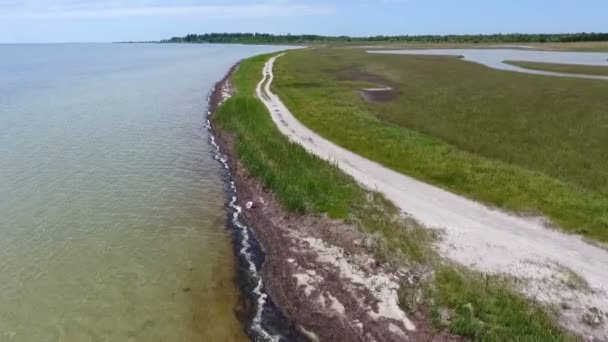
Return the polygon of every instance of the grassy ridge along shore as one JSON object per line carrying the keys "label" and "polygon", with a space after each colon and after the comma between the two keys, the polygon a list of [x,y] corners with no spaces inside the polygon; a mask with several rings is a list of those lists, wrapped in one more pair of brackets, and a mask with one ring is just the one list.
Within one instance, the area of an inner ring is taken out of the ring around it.
{"label": "grassy ridge along shore", "polygon": [[574,74],[595,75],[599,75],[608,76],[608,66],[577,65],[573,64],[568,64],[546,63],[538,62],[516,61],[505,61],[505,63],[517,66],[524,68],[536,70],[558,72]]}
{"label": "grassy ridge along shore", "polygon": [[[220,107],[214,119],[219,128],[231,136],[240,162],[263,186],[274,193],[288,215],[328,215],[333,218],[356,224],[362,231],[381,236],[384,242],[377,249],[375,255],[379,260],[402,260],[409,265],[422,264],[435,270],[432,279],[422,285],[425,294],[423,303],[424,309],[433,319],[438,328],[445,328],[453,333],[476,340],[491,341],[519,340],[524,341],[561,341],[572,339],[559,328],[551,316],[539,306],[526,300],[509,289],[509,281],[498,277],[492,277],[469,271],[442,261],[428,248],[432,237],[429,232],[413,223],[395,220],[396,209],[381,196],[362,189],[349,177],[345,175],[336,167],[309,154],[300,146],[289,142],[276,128],[264,106],[254,97],[254,88],[260,79],[263,65],[269,56],[258,56],[243,62],[232,79],[238,93]],[[411,291],[403,287],[401,304],[406,311],[417,311],[416,304],[410,300]],[[447,309],[448,320],[443,314]]]}
{"label": "grassy ridge along shore", "polygon": [[[277,62],[274,89],[301,122],[328,139],[367,158],[377,161],[393,169],[492,205],[514,211],[546,216],[563,229],[599,241],[608,242],[608,133],[608,104],[605,100],[608,82],[554,77],[545,77],[495,70],[450,57],[383,55],[371,55],[356,49],[327,48],[293,51]],[[371,102],[360,94],[361,89],[381,85],[391,86],[395,90],[386,98]]]}

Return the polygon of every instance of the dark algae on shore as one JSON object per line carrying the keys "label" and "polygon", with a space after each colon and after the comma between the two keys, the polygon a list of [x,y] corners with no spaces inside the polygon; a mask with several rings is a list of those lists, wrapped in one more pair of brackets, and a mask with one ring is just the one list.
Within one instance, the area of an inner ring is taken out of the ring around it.
{"label": "dark algae on shore", "polygon": [[[315,259],[309,255],[312,246],[305,244],[306,253],[290,254],[305,235],[337,245],[348,254],[368,253],[376,260],[373,269],[394,270],[405,269],[409,280],[402,283],[399,297],[402,308],[416,325],[417,331],[408,333],[413,340],[444,341],[467,339],[482,341],[565,341],[574,339],[559,327],[550,312],[514,293],[510,288],[510,280],[469,271],[441,260],[430,247],[434,233],[400,217],[395,207],[380,195],[360,188],[353,179],[345,175],[335,166],[309,154],[301,146],[290,143],[276,128],[265,108],[254,96],[255,85],[259,82],[263,65],[269,56],[259,56],[243,62],[232,78],[238,93],[220,107],[214,119],[222,147],[229,151],[241,202],[252,201],[253,208],[243,212],[267,254],[263,272],[270,294],[289,321],[305,335],[323,340],[382,340],[375,334],[387,327],[380,325],[366,335],[361,335],[348,320],[355,305],[342,295],[337,295],[344,306],[346,317],[332,316],[302,295],[302,290],[290,272],[295,264],[314,267]],[[348,288],[349,280],[329,276],[322,282],[328,286]],[[303,91],[314,92],[306,83],[301,83]],[[317,268],[318,274],[326,274],[324,269]]]}
{"label": "dark algae on shore", "polygon": [[217,142],[221,137],[217,139],[211,123],[213,117],[224,102],[233,95],[233,89],[230,83],[231,78],[239,66],[238,62],[229,71],[223,79],[216,83],[208,98],[207,127],[210,133],[210,142],[215,151],[214,157],[225,169],[224,179],[227,199],[226,205],[228,213],[227,224],[232,234],[234,251],[237,258],[237,270],[236,281],[241,291],[240,305],[235,308],[235,313],[244,326],[246,332],[252,340],[261,342],[270,341],[274,342],[287,341],[304,341],[303,337],[299,334],[276,306],[266,292],[261,273],[262,266],[265,260],[265,255],[259,243],[241,216],[243,207],[238,205],[237,185],[232,172],[230,157],[222,152]]}

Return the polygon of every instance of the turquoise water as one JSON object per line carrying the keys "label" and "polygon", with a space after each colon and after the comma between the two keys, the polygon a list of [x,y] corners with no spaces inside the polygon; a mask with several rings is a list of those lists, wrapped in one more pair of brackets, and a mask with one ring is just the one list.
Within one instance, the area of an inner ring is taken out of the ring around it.
{"label": "turquoise water", "polygon": [[278,49],[272,47],[204,45],[159,45],[68,44],[64,45],[0,45],[0,341],[224,341],[244,339],[242,328],[232,312],[239,295],[233,281],[235,264],[229,233],[225,230],[226,209],[221,167],[214,161],[205,126],[206,96],[212,86],[238,59]]}

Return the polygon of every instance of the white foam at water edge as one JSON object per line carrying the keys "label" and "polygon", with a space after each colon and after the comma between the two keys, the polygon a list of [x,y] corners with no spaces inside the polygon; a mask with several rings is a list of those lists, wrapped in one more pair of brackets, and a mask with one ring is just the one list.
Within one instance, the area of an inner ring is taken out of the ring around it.
{"label": "white foam at water edge", "polygon": [[[253,257],[251,252],[250,235],[250,231],[249,227],[242,223],[239,219],[242,209],[237,203],[237,189],[235,183],[232,179],[232,174],[228,162],[228,158],[222,155],[219,145],[216,142],[215,137],[212,133],[212,128],[209,116],[212,114],[208,110],[207,115],[206,126],[209,132],[210,142],[214,149],[214,159],[219,161],[227,171],[230,181],[230,189],[232,198],[228,206],[233,210],[232,215],[232,223],[239,229],[240,233],[242,247],[238,252],[247,262],[250,275],[257,283],[256,287],[253,289],[253,293],[257,300],[256,312],[251,324],[250,329],[263,341],[275,342],[280,340],[280,336],[271,334],[262,327],[262,318],[263,312],[267,299],[267,294],[262,291],[263,287],[263,281],[258,269],[253,261]],[[212,92],[216,89],[213,87]]]}

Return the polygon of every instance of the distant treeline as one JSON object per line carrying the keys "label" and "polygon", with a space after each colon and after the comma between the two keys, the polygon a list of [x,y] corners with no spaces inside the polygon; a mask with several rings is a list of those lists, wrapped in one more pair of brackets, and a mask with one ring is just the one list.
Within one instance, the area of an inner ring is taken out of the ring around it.
{"label": "distant treeline", "polygon": [[279,35],[259,33],[211,33],[202,35],[194,34],[189,34],[184,37],[175,37],[160,42],[167,43],[230,43],[253,44],[287,44],[320,43],[377,42],[449,43],[515,43],[538,42],[575,42],[608,41],[608,33],[579,33],[557,34],[521,34],[517,33],[507,34],[453,35],[415,35],[359,37],[339,36],[304,35]]}

